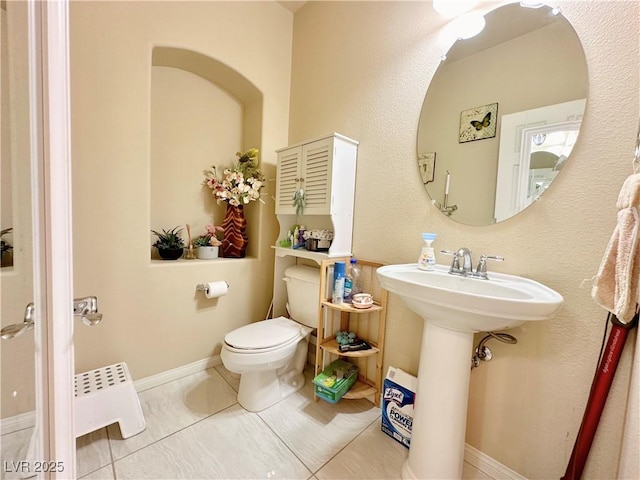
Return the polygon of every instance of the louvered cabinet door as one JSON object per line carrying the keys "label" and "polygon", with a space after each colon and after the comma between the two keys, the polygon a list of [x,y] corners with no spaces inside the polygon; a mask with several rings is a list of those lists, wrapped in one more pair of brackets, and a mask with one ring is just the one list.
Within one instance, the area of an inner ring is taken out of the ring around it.
{"label": "louvered cabinet door", "polygon": [[301,186],[300,178],[302,177],[302,171],[301,167],[302,159],[302,147],[295,147],[278,152],[277,161],[277,169],[278,173],[277,178],[276,201],[276,214],[296,214],[296,210],[293,204],[293,198],[294,194]]}
{"label": "louvered cabinet door", "polygon": [[301,187],[304,191],[305,201],[304,215],[321,214],[327,215],[331,213],[331,182],[333,155],[333,138],[327,138],[303,145],[302,150],[302,177]]}

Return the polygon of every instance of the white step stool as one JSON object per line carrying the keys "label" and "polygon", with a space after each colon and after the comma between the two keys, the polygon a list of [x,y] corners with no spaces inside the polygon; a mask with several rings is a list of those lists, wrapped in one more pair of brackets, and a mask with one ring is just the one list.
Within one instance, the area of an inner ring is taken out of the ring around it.
{"label": "white step stool", "polygon": [[137,393],[135,389],[126,363],[119,363],[76,375],[75,376],[75,434],[76,438],[114,423],[119,423],[122,439],[138,434],[147,427]]}
{"label": "white step stool", "polygon": [[[137,393],[133,385],[126,363],[119,363],[91,371],[75,375],[75,401],[74,405],[75,421],[75,434],[76,438],[114,423],[119,422],[122,439],[141,433],[146,428],[146,424]],[[36,426],[32,433],[27,453],[26,460],[31,466],[35,464],[36,441],[38,435]],[[35,473],[25,473],[21,478],[35,477]]]}
{"label": "white step stool", "polygon": [[[75,434],[76,438],[114,423],[119,423],[122,439],[141,433],[146,428],[146,424],[137,393],[134,387],[126,363],[120,363],[75,375],[74,387],[75,392],[74,414],[75,418]],[[36,441],[38,436],[38,429],[37,424],[32,433],[25,460],[31,465],[35,464]],[[24,473],[21,478],[32,478],[36,473]]]}

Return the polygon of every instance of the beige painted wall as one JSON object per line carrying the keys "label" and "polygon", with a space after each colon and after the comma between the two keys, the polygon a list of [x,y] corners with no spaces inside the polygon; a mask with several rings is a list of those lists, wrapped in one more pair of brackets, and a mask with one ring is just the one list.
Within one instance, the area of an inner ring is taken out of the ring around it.
{"label": "beige painted wall", "polygon": [[[358,257],[390,263],[415,262],[422,245],[421,231],[437,232],[436,250],[468,246],[476,253],[505,255],[506,261],[490,268],[532,278],[561,292],[566,302],[554,320],[512,329],[519,345],[491,344],[495,359],[472,372],[467,442],[530,479],[558,478],[564,473],[586,401],[600,345],[605,312],[596,306],[582,280],[594,276],[616,220],[615,202],[621,184],[629,176],[639,113],[639,4],[635,2],[560,2],[560,6],[583,42],[589,70],[589,96],[581,137],[565,169],[542,200],[516,217],[494,226],[470,227],[449,220],[432,207],[420,181],[415,160],[417,126],[424,95],[442,54],[449,48],[443,41],[444,21],[432,11],[428,2],[310,2],[296,13],[294,25],[294,47],[291,91],[290,142],[297,142],[333,129],[360,141],[355,206],[354,254]],[[626,350],[583,478],[615,478],[624,412],[630,353]],[[404,308],[397,296],[390,295],[385,363],[417,373],[422,320]],[[445,264],[447,259],[437,255],[438,261]]]}
{"label": "beige painted wall", "polygon": [[[203,171],[215,164],[219,169],[232,164],[236,152],[243,149],[243,105],[228,92],[202,77],[178,68],[154,66],[152,70],[150,165],[151,207],[150,220],[151,228],[157,231],[183,225],[182,238],[187,242],[187,233],[183,224],[190,224],[193,237],[203,233],[206,224],[221,225],[225,212],[225,206],[217,204],[209,188],[201,184],[204,178]],[[150,244],[155,241],[155,236],[151,236]]]}
{"label": "beige painted wall", "polygon": [[[221,224],[223,208],[217,209],[201,188],[202,170],[213,163],[226,165],[240,148],[260,147],[262,166],[270,180],[275,177],[276,149],[287,145],[292,31],[292,14],[274,2],[72,2],[70,9],[71,40],[74,250],[75,295],[97,295],[104,316],[101,324],[90,329],[76,323],[76,367],[80,371],[121,361],[127,362],[134,378],[138,379],[218,354],[226,332],[266,316],[271,299],[274,245],[278,230],[273,213],[275,182],[268,182],[265,195],[266,205],[255,202],[247,207],[255,234],[250,239],[251,258],[168,262],[150,260],[151,230],[191,222],[197,234],[207,221]],[[263,96],[262,145],[242,145],[241,125],[242,107],[220,107],[217,118],[194,110],[221,100],[209,89],[202,91],[205,80],[185,71],[154,67],[154,94],[162,95],[162,88],[182,82],[184,91],[165,95],[162,102],[155,103],[157,115],[170,101],[176,102],[176,130],[186,102],[194,102],[193,130],[208,121],[213,142],[209,143],[201,130],[197,142],[188,140],[182,148],[161,143],[150,148],[150,139],[161,135],[166,143],[169,132],[152,131],[152,126],[160,121],[157,116],[151,117],[152,51],[155,46],[176,47],[194,51],[228,65],[255,85]],[[198,283],[224,279],[230,284],[229,294],[215,301],[207,300],[194,289]],[[159,164],[151,164],[152,152],[159,148],[174,156],[180,168],[169,175],[158,175]],[[161,212],[157,201],[150,200],[163,189],[172,189],[164,196],[180,196],[181,213],[174,208]],[[199,91],[205,99],[199,106],[193,95]],[[211,152],[200,152],[209,144]]]}

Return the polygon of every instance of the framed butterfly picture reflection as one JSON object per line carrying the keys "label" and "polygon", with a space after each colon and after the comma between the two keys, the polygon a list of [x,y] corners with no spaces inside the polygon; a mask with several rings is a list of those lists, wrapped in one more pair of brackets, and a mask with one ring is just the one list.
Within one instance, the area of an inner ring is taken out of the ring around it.
{"label": "framed butterfly picture reflection", "polygon": [[498,103],[494,103],[462,111],[460,117],[459,143],[462,143],[496,137],[496,132]]}

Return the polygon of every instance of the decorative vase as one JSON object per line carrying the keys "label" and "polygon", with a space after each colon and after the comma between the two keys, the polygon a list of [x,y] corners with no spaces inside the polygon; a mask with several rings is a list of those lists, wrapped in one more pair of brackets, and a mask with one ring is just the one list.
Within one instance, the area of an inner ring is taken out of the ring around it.
{"label": "decorative vase", "polygon": [[218,246],[199,246],[197,249],[197,255],[199,259],[213,259],[218,258],[219,248]]}
{"label": "decorative vase", "polygon": [[242,205],[234,206],[227,204],[225,217],[222,223],[222,227],[224,231],[224,238],[222,242],[222,251],[223,257],[240,258],[245,257],[248,243],[248,238],[246,232],[247,223],[244,214],[244,208]]}
{"label": "decorative vase", "polygon": [[162,249],[158,248],[158,252],[161,258],[165,260],[175,260],[181,257],[183,253],[184,248],[176,248]]}

